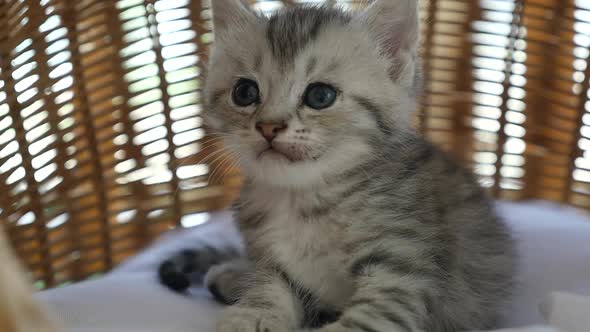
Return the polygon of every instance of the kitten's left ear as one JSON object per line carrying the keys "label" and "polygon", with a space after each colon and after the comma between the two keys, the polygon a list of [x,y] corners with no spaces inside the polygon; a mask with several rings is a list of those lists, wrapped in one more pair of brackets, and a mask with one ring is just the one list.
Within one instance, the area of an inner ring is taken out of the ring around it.
{"label": "kitten's left ear", "polygon": [[419,20],[419,0],[375,0],[370,6],[358,15],[355,19],[358,23],[363,25],[368,26],[373,36],[377,41],[385,55],[392,60],[392,66],[390,69],[390,74],[394,80],[414,84],[413,79],[418,64],[417,51],[419,44],[420,27]]}
{"label": "kitten's left ear", "polygon": [[223,37],[229,30],[236,29],[247,29],[257,21],[257,16],[249,7],[246,1],[242,0],[211,0],[213,15],[214,31],[216,38]]}

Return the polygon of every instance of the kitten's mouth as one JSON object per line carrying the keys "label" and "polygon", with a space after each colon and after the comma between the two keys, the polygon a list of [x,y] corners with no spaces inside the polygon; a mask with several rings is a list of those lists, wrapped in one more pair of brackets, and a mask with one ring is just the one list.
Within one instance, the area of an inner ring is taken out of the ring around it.
{"label": "kitten's mouth", "polygon": [[275,158],[285,159],[291,162],[292,162],[296,161],[294,160],[289,156],[279,151],[271,146],[270,146],[258,153],[257,158],[257,159],[261,159],[266,157]]}
{"label": "kitten's mouth", "polygon": [[260,160],[267,158],[271,160],[281,161],[287,161],[290,163],[294,163],[315,160],[317,160],[319,156],[311,154],[308,147],[294,144],[284,143],[275,143],[273,142],[260,151],[257,155],[257,159]]}

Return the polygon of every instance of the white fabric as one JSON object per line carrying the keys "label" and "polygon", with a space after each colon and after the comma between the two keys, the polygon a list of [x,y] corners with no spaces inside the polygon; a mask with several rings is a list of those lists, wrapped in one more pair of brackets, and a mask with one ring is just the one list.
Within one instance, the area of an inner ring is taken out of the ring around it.
{"label": "white fabric", "polygon": [[512,328],[497,330],[491,331],[487,331],[490,332],[565,332],[567,331],[563,331],[547,326],[542,326],[538,325],[540,326],[533,326],[517,328]]}
{"label": "white fabric", "polygon": [[567,207],[552,203],[545,202],[517,203],[503,202],[498,205],[499,214],[504,217],[511,227],[518,242],[518,248],[520,257],[519,286],[517,293],[507,311],[505,327],[523,326],[531,324],[545,323],[538,307],[551,292],[560,291],[590,296],[590,218],[586,213]]}
{"label": "white fabric", "polygon": [[544,316],[551,326],[554,326],[568,332],[588,332],[590,329],[590,297],[560,292],[553,292],[541,305],[541,310]]}
{"label": "white fabric", "polygon": [[[191,246],[199,241],[235,241],[238,235],[233,227],[228,213],[211,214],[211,223],[190,230],[170,232],[144,252],[126,262],[106,277],[40,293],[39,298],[48,304],[58,318],[70,332],[212,332],[219,307],[205,290],[196,289],[188,296],[175,294],[157,284],[156,268],[161,260],[177,250]],[[520,286],[511,304],[506,311],[507,315],[502,327],[509,328],[500,332],[556,332],[557,330],[547,327],[538,307],[550,293],[558,291],[590,296],[590,217],[573,209],[546,202],[516,203],[502,202],[498,204],[498,212],[507,220],[517,238],[521,260],[519,276]],[[544,305],[549,322],[562,329],[558,332],[577,332],[582,330],[568,330],[569,325],[559,325],[570,319],[578,319],[576,315],[567,316],[568,309],[560,310],[563,298],[557,297]]]}

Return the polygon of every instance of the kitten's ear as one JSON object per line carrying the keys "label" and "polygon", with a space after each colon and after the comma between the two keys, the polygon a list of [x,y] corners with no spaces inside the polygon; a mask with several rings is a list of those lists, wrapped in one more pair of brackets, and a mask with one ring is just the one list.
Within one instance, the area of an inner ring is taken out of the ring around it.
{"label": "kitten's ear", "polygon": [[257,17],[244,0],[211,0],[213,15],[214,32],[218,37],[224,35],[228,29],[240,29],[247,28],[247,26],[256,22]]}
{"label": "kitten's ear", "polygon": [[372,4],[357,16],[356,20],[361,24],[368,26],[374,38],[376,39],[385,55],[393,60],[390,72],[394,80],[405,80],[407,75],[413,75],[417,65],[417,51],[419,44],[420,27],[419,18],[419,0],[375,0]]}

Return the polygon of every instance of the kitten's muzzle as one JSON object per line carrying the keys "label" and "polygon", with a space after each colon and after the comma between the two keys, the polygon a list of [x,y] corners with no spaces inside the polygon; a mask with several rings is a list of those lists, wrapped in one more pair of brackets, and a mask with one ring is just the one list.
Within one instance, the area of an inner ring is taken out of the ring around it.
{"label": "kitten's muzzle", "polygon": [[267,142],[271,143],[276,137],[279,133],[285,131],[288,127],[286,122],[257,122],[255,126],[256,130],[265,138]]}
{"label": "kitten's muzzle", "polygon": [[259,159],[265,156],[272,155],[275,157],[280,157],[284,158],[290,162],[296,162],[308,160],[316,160],[317,158],[311,155],[308,150],[304,147],[292,144],[286,143],[276,142],[269,142],[268,146],[257,154],[257,158]]}

